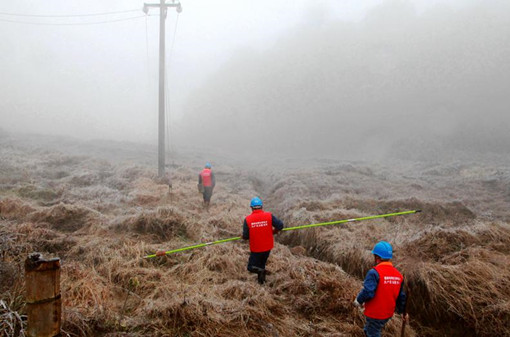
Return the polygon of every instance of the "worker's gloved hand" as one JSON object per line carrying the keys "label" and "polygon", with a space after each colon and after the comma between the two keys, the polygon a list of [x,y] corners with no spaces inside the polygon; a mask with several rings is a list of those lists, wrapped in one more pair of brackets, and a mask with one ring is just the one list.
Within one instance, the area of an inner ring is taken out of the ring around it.
{"label": "worker's gloved hand", "polygon": [[402,318],[404,322],[405,321],[407,324],[409,321],[409,316],[406,312],[406,314],[402,314]]}
{"label": "worker's gloved hand", "polygon": [[362,313],[363,313],[365,308],[364,309],[364,305],[359,303],[356,298],[353,303],[353,304],[357,309],[358,307],[359,312]]}
{"label": "worker's gloved hand", "polygon": [[165,255],[165,251],[157,251],[156,254],[156,256],[164,256]]}
{"label": "worker's gloved hand", "polygon": [[272,232],[273,230],[273,236],[274,234],[278,234],[281,232],[278,230],[273,228]]}

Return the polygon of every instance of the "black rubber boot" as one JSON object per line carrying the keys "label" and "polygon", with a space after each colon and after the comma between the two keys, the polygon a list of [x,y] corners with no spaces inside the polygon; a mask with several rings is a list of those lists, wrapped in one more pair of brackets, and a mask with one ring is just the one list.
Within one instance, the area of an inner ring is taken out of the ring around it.
{"label": "black rubber boot", "polygon": [[264,284],[266,279],[266,271],[265,269],[261,269],[261,270],[257,272],[258,276],[258,283],[260,284]]}

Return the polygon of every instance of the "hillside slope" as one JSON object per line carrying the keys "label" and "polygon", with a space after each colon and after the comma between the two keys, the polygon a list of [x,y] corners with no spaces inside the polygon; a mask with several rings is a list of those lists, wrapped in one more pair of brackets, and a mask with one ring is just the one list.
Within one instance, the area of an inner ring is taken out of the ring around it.
{"label": "hillside slope", "polygon": [[[46,139],[21,143],[14,136],[0,139],[0,226],[2,258],[0,266],[0,297],[12,312],[24,313],[22,262],[28,253],[35,251],[62,258],[62,294],[64,309],[64,332],[74,336],[362,336],[363,317],[350,303],[362,285],[362,278],[371,265],[370,249],[377,240],[387,239],[395,245],[395,261],[409,279],[411,290],[410,312],[413,318],[407,336],[510,336],[509,273],[508,269],[510,234],[507,209],[509,178],[508,170],[496,164],[483,166],[466,163],[451,165],[409,163],[398,167],[363,163],[317,162],[315,166],[297,167],[290,162],[275,166],[253,162],[241,166],[234,159],[218,156],[212,160],[218,183],[209,212],[203,210],[196,186],[196,177],[204,161],[211,159],[198,152],[175,155],[169,170],[173,187],[158,183],[150,163],[155,154],[152,149],[136,151],[128,144],[82,143],[70,140],[68,145],[58,145]],[[340,226],[281,233],[270,258],[268,282],[262,287],[245,269],[249,252],[247,244],[239,241],[148,260],[141,258],[160,249],[169,249],[241,235],[242,218],[249,213],[249,199],[260,194],[267,208],[291,226],[401,210],[422,208],[423,214]],[[396,315],[385,330],[384,336],[395,336],[402,322]]]}

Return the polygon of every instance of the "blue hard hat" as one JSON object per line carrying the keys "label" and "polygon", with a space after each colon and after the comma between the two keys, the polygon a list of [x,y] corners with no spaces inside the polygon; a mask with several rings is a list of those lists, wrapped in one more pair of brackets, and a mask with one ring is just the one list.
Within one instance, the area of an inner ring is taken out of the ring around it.
{"label": "blue hard hat", "polygon": [[210,169],[212,167],[210,163],[208,161],[205,165],[205,169],[206,168]]}
{"label": "blue hard hat", "polygon": [[258,197],[254,197],[254,199],[253,197],[250,203],[250,207],[254,208],[258,207],[262,207],[263,205],[263,204],[262,200]]}
{"label": "blue hard hat", "polygon": [[385,241],[379,241],[374,247],[371,253],[378,256],[382,259],[391,259],[392,257],[392,248],[391,244]]}

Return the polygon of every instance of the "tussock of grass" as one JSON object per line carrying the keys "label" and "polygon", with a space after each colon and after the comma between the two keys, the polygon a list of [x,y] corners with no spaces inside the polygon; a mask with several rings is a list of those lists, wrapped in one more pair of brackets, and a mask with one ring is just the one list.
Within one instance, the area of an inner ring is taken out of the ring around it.
{"label": "tussock of grass", "polygon": [[100,214],[86,207],[61,203],[60,204],[47,208],[35,211],[31,215],[31,220],[40,223],[49,223],[54,229],[65,232],[71,232],[79,230],[88,225],[99,222]]}
{"label": "tussock of grass", "polygon": [[[427,219],[421,219],[417,224],[409,218],[403,218],[393,222],[385,221],[366,224],[355,224],[333,229],[316,229],[312,232],[301,232],[291,237],[283,238],[281,242],[306,248],[308,254],[322,260],[336,263],[348,273],[362,279],[374,262],[369,250],[378,241],[384,239],[394,243],[395,261],[408,280],[412,292],[409,308],[412,315],[426,326],[420,330],[423,336],[436,336],[441,334],[438,330],[447,331],[449,336],[506,336],[510,334],[508,317],[510,317],[508,295],[510,291],[510,272],[508,272],[510,235],[509,227],[496,224],[476,224],[471,221],[469,226],[452,227],[456,221],[452,221],[444,227],[427,226],[426,232],[420,228]],[[302,209],[295,213],[299,220],[303,218]],[[328,206],[319,208],[327,213]],[[435,208],[440,210],[439,219],[444,208]],[[455,215],[466,213],[454,211]],[[435,330],[427,327],[442,327]]]}
{"label": "tussock of grass", "polygon": [[[0,286],[0,300],[21,317],[24,310],[22,262],[27,253],[35,250],[62,257],[63,330],[71,336],[314,336],[318,337],[363,336],[364,316],[351,306],[353,296],[361,289],[363,277],[374,262],[369,251],[378,240],[392,241],[395,249],[395,264],[404,272],[412,290],[410,303],[411,325],[406,336],[508,336],[509,298],[508,266],[510,236],[507,224],[486,221],[489,208],[493,218],[502,219],[508,215],[498,197],[504,188],[499,179],[485,184],[487,169],[457,178],[458,170],[433,166],[441,175],[425,174],[433,168],[413,165],[406,169],[328,162],[316,168],[257,168],[257,174],[217,161],[217,183],[210,210],[205,210],[196,188],[197,174],[205,158],[200,155],[181,158],[181,164],[172,166],[172,188],[157,182],[154,170],[139,163],[147,161],[146,153],[135,163],[111,163],[89,157],[0,147],[0,166],[8,169],[0,179],[0,246],[2,250]],[[249,244],[239,241],[149,260],[141,257],[155,252],[240,235],[243,217],[249,213],[249,199],[256,194],[262,196],[267,209],[292,226],[419,208],[425,212],[412,216],[281,233],[269,260],[267,282],[262,286],[257,283],[256,275],[246,272]],[[384,337],[397,336],[400,331],[401,319],[394,316],[383,332]],[[52,201],[44,194],[45,189],[62,193]]]}
{"label": "tussock of grass", "polygon": [[[374,263],[370,250],[378,240],[387,240],[393,244],[395,252],[395,263],[405,275],[411,286],[413,294],[409,306],[411,314],[421,323],[417,325],[421,336],[509,336],[508,313],[510,288],[507,281],[510,277],[507,266],[509,254],[510,239],[508,225],[481,223],[476,214],[462,202],[440,202],[413,198],[392,200],[366,197],[372,195],[384,196],[378,192],[370,192],[369,188],[360,192],[368,196],[361,198],[350,195],[342,196],[342,192],[354,191],[349,181],[341,179],[335,184],[339,189],[335,191],[325,183],[313,185],[307,179],[297,180],[292,175],[277,182],[272,201],[280,206],[287,224],[296,225],[348,218],[413,209],[424,210],[418,215],[391,218],[299,232],[283,235],[280,242],[305,249],[307,254],[321,260],[335,263],[348,273],[362,279]],[[345,172],[340,169],[329,173],[328,178],[342,176]],[[313,197],[297,202],[297,193]],[[428,190],[419,184],[422,195]],[[380,181],[373,182],[382,186]]]}
{"label": "tussock of grass", "polygon": [[[507,295],[510,293],[510,279],[508,247],[510,240],[510,229],[496,224],[478,226],[469,232],[461,229],[453,230],[439,230],[428,233],[418,240],[409,242],[405,250],[409,252],[404,263],[413,296],[410,306],[423,321],[438,324],[446,319],[447,323],[441,323],[449,328],[452,336],[470,335],[477,336],[510,336],[510,303]],[[421,262],[414,262],[413,258],[420,258]]]}
{"label": "tussock of grass", "polygon": [[26,216],[34,211],[34,208],[29,204],[20,199],[12,198],[6,198],[4,199],[0,199],[0,215],[8,219],[24,219]]}
{"label": "tussock of grass", "polygon": [[48,188],[43,188],[32,185],[27,185],[18,189],[18,193],[21,197],[30,198],[35,200],[39,200],[47,202],[59,198],[62,192],[63,191],[56,191],[52,189]]}
{"label": "tussock of grass", "polygon": [[185,238],[187,235],[186,218],[176,208],[170,207],[161,207],[153,211],[146,211],[131,217],[116,226],[117,231],[123,231],[127,230],[142,234],[152,234],[155,240],[160,241],[166,241],[177,236]]}

